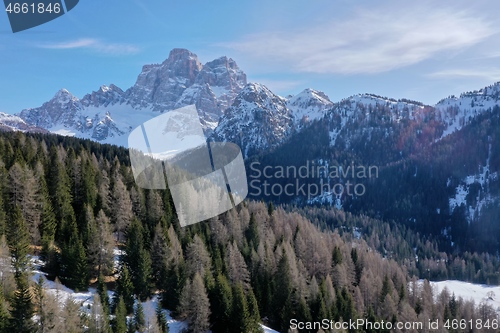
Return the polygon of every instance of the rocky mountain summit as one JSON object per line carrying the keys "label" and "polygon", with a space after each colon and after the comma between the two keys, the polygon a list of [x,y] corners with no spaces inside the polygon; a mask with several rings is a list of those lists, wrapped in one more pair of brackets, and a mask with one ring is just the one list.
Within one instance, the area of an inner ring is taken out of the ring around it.
{"label": "rocky mountain summit", "polygon": [[50,100],[39,107],[22,110],[19,114],[19,118],[32,125],[41,127],[58,134],[70,135],[97,140],[101,142],[126,145],[126,137],[130,130],[163,112],[189,105],[195,104],[200,114],[200,119],[207,130],[211,130],[216,126],[219,116],[233,101],[246,84],[246,75],[238,66],[235,61],[226,57],[221,57],[202,65],[195,54],[185,49],[174,49],[163,63],[143,66],[142,70],[133,86],[125,91],[115,85],[104,86],[80,99],[74,96],[67,89],[62,89]]}

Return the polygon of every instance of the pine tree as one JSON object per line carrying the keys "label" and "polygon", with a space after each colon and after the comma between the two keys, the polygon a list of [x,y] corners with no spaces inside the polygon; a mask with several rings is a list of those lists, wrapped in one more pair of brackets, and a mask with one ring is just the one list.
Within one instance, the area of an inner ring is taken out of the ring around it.
{"label": "pine tree", "polygon": [[152,275],[151,260],[149,253],[144,247],[144,240],[142,224],[135,218],[127,231],[127,238],[124,261],[128,268],[135,288],[135,294],[138,295],[140,300],[145,300],[150,295],[151,279]]}
{"label": "pine tree", "polygon": [[237,284],[237,285],[233,287],[233,309],[231,319],[232,325],[232,331],[237,332],[250,332],[250,315],[248,309],[247,301],[241,284]]}
{"label": "pine tree", "polygon": [[4,296],[2,291],[0,289],[0,333],[6,333],[8,332],[9,322],[9,312],[8,312]]}
{"label": "pine tree", "polygon": [[273,215],[274,211],[274,206],[272,202],[269,202],[268,209],[268,215],[271,216]]}
{"label": "pine tree", "polygon": [[109,299],[107,291],[107,287],[102,274],[100,274],[98,278],[97,285],[97,292],[100,298],[102,307],[105,314],[108,315],[110,314],[110,308]]}
{"label": "pine tree", "polygon": [[127,311],[125,305],[124,300],[122,296],[120,296],[117,303],[115,311],[114,328],[114,333],[126,333],[127,331]]}
{"label": "pine tree", "polygon": [[73,226],[71,234],[68,241],[62,246],[61,263],[61,280],[69,287],[79,291],[88,289],[89,276],[88,273],[88,263],[84,247],[80,238],[77,233],[76,227],[76,223],[73,222]]}
{"label": "pine tree", "polygon": [[[258,305],[257,300],[254,293],[253,294],[253,290],[250,289],[247,294],[247,300],[249,316],[248,332],[263,332],[263,330],[260,324],[261,319]],[[325,318],[327,317],[322,317]]]}
{"label": "pine tree", "polygon": [[290,316],[290,309],[286,307],[290,301],[293,287],[291,279],[290,267],[289,265],[287,256],[284,249],[281,258],[279,262],[275,279],[275,289],[273,293],[273,301],[272,308],[274,309],[273,316],[273,321],[276,327],[282,329],[288,326],[287,320]]}
{"label": "pine tree", "polygon": [[11,222],[9,226],[9,232],[8,236],[9,246],[12,258],[12,263],[14,270],[14,275],[16,283],[16,290],[11,304],[10,315],[11,315],[9,328],[17,333],[32,332],[34,325],[32,318],[34,312],[31,292],[29,286],[29,260],[28,256],[29,250],[30,240],[28,232],[22,215],[20,209],[16,206],[13,210],[11,217]]}
{"label": "pine tree", "polygon": [[15,163],[10,169],[8,175],[9,183],[10,207],[18,206],[20,209],[30,235],[30,241],[36,244],[39,242],[40,233],[39,235],[40,214],[38,208],[38,184],[31,169],[26,166],[22,167],[19,163]]}
{"label": "pine tree", "polygon": [[258,226],[254,213],[251,213],[250,218],[248,229],[247,228],[246,235],[248,243],[252,245],[253,249],[255,249],[256,250],[258,245],[260,241],[259,237]]}
{"label": "pine tree", "polygon": [[139,251],[139,261],[138,270],[136,273],[136,280],[134,284],[136,292],[138,296],[141,301],[145,301],[150,295],[151,291],[151,259],[148,251],[144,248]]}
{"label": "pine tree", "polygon": [[211,289],[210,294],[210,303],[212,308],[211,315],[212,328],[214,332],[228,333],[232,332],[229,324],[232,319],[233,300],[232,289],[226,277],[219,273],[216,278],[214,288]]}
{"label": "pine tree", "polygon": [[142,303],[139,301],[135,307],[134,316],[135,329],[140,332],[144,332],[146,325],[146,320]]}
{"label": "pine tree", "polygon": [[69,238],[70,234],[67,228],[71,227],[72,223],[76,223],[74,211],[72,206],[71,183],[64,164],[62,160],[61,155],[57,148],[53,146],[50,153],[50,164],[48,175],[48,179],[47,183],[57,222],[59,220],[58,228],[56,232],[58,241],[64,242]]}
{"label": "pine tree", "polygon": [[162,298],[161,296],[162,304],[167,308],[171,308],[176,309],[179,307],[181,291],[185,283],[186,279],[184,272],[184,265],[181,263],[177,265],[172,264],[167,272],[167,277],[164,282],[163,287]]}
{"label": "pine tree", "polygon": [[130,276],[129,271],[126,265],[123,265],[119,276],[117,282],[114,298],[114,307],[115,309],[121,296],[124,301],[127,314],[133,313],[134,309],[134,286]]}
{"label": "pine tree", "polygon": [[9,248],[12,258],[12,263],[16,279],[23,275],[27,274],[29,267],[29,258],[28,258],[30,243],[30,239],[24,219],[19,208],[15,206],[12,211],[8,231],[8,235],[7,239],[9,244]]}
{"label": "pine tree", "polygon": [[12,332],[21,333],[33,333],[35,325],[32,319],[34,312],[31,293],[27,277],[24,273],[16,278],[17,288],[14,295],[14,298],[11,303],[10,317],[10,322],[9,327]]}
{"label": "pine tree", "polygon": [[161,333],[168,333],[169,329],[168,328],[168,323],[162,308],[161,306],[161,302],[158,302],[157,305],[155,312],[159,329],[160,329]]}

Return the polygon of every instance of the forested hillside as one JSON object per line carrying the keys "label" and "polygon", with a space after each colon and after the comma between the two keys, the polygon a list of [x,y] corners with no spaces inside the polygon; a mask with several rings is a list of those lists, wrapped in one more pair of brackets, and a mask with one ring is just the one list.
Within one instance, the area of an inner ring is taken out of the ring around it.
{"label": "forested hillside", "polygon": [[[426,267],[410,261],[416,257],[412,250],[417,243],[423,261],[428,250],[429,262],[436,263],[438,252],[433,242],[379,221],[356,217],[332,210],[294,210],[260,202],[247,201],[223,215],[186,228],[180,228],[168,191],[146,190],[137,187],[133,178],[126,150],[83,140],[47,135],[30,135],[15,132],[0,134],[0,211],[1,255],[0,332],[147,332],[164,333],[168,330],[160,310],[156,322],[145,324],[138,300],[144,301],[158,292],[163,307],[172,311],[176,317],[187,322],[190,332],[261,332],[261,322],[282,332],[288,332],[291,318],[303,321],[330,319],[337,321],[362,318],[372,321],[408,322],[455,319],[497,318],[495,311],[485,304],[478,306],[454,297],[444,290],[436,299],[428,282],[419,283],[414,275]],[[80,315],[77,305],[69,301],[59,306],[44,292],[42,283],[34,284],[30,277],[30,257],[34,254],[40,255],[49,278],[58,279],[65,285],[76,290],[86,290],[92,283],[99,291],[89,315]],[[485,260],[479,262],[495,273],[497,262]],[[118,269],[114,265],[114,251],[122,250]],[[352,227],[361,228],[362,236],[352,237]],[[360,327],[349,332],[380,332]],[[107,298],[107,290],[113,290],[113,298]],[[390,239],[392,231],[401,239]],[[463,260],[467,268],[471,261]]]}

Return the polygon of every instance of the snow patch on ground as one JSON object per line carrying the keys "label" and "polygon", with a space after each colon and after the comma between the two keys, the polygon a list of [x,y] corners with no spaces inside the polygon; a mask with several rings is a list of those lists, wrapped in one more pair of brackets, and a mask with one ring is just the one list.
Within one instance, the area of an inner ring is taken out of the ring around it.
{"label": "snow patch on ground", "polygon": [[[90,288],[85,292],[77,292],[61,284],[47,279],[45,273],[41,271],[41,267],[45,264],[40,260],[38,256],[31,256],[31,262],[33,269],[32,279],[36,284],[39,280],[40,276],[42,276],[44,281],[44,290],[48,293],[56,297],[60,305],[64,304],[67,299],[71,298],[76,301],[76,303],[80,305],[80,310],[85,313],[90,314],[93,304],[94,296],[98,291],[94,288]],[[172,318],[171,311],[164,309],[163,312],[167,320],[169,331],[171,333],[181,333],[186,330],[188,326],[186,322],[177,320]],[[159,302],[158,295],[154,295],[152,298],[142,303],[146,320],[146,324],[151,321],[154,316],[156,316],[156,310]],[[115,260],[115,265],[117,265],[120,256],[124,254],[124,251],[117,249],[114,250]],[[279,332],[261,324],[265,333],[279,333]],[[108,291],[108,297],[111,303],[114,295],[114,291]],[[132,316],[127,316],[128,320],[132,320]]]}
{"label": "snow patch on ground", "polygon": [[[475,284],[461,281],[451,280],[445,280],[447,281],[431,282],[431,286],[436,290],[436,294],[441,293],[444,288],[446,287],[451,295],[455,294],[457,298],[461,297],[465,300],[473,300],[477,307],[480,303],[485,303],[491,305],[498,312],[500,312],[500,286],[492,286],[481,284]],[[494,296],[490,298],[488,294],[493,291]]]}
{"label": "snow patch on ground", "polygon": [[[449,199],[449,208],[451,212],[462,205],[466,206],[468,213],[468,219],[469,223],[479,216],[483,207],[494,202],[494,199],[489,192],[486,190],[490,182],[497,179],[497,173],[490,173],[490,165],[492,150],[492,143],[489,144],[488,156],[484,166],[479,166],[477,174],[467,176],[455,189],[455,195]],[[480,185],[480,190],[475,199],[476,204],[474,206],[470,205],[467,208],[467,197],[469,194],[471,184],[476,184]],[[450,181],[449,179],[447,185],[449,185]]]}

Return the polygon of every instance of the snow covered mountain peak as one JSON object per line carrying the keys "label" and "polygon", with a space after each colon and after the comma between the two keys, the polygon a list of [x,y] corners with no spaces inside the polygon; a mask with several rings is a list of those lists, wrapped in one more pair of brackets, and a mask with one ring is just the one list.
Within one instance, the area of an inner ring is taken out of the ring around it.
{"label": "snow covered mountain peak", "polygon": [[58,91],[53,99],[39,107],[22,110],[18,116],[28,123],[48,129],[56,133],[94,139],[103,142],[124,145],[127,141],[121,137],[143,122],[156,116],[161,113],[185,106],[195,104],[200,114],[200,121],[209,132],[216,126],[219,117],[225,109],[229,107],[246,84],[246,74],[241,70],[233,59],[221,57],[202,65],[196,54],[184,49],[173,49],[166,60],[159,64],[144,65],[134,85],[125,91],[113,84],[105,85],[79,99],[65,89]]}
{"label": "snow covered mountain peak", "polygon": [[27,124],[24,120],[17,116],[0,112],[0,131],[18,131],[16,130],[30,132],[47,133],[48,131],[38,127]]}
{"label": "snow covered mountain peak", "polygon": [[215,130],[214,136],[217,141],[228,141],[236,143],[241,147],[244,156],[246,157],[259,152],[265,149],[271,149],[277,146],[285,140],[292,132],[294,128],[293,119],[293,115],[286,105],[287,100],[271,92],[266,86],[256,83],[248,83],[238,95],[231,106],[226,110],[221,118],[218,126]]}
{"label": "snow covered mountain peak", "polygon": [[458,97],[454,96],[450,96],[440,101],[436,104],[436,108],[440,113],[441,120],[445,123],[446,129],[441,137],[444,137],[462,128],[468,124],[477,116],[485,112],[493,110],[493,108],[500,106],[500,81],[494,84],[483,88],[479,90],[463,93]]}
{"label": "snow covered mountain peak", "polygon": [[65,104],[71,101],[76,102],[78,101],[78,98],[76,97],[67,90],[68,89],[63,88],[59,90],[50,101],[51,102],[57,102],[61,104]]}
{"label": "snow covered mountain peak", "polygon": [[325,93],[309,88],[307,88],[300,93],[294,96],[292,96],[288,99],[287,104],[288,108],[292,111],[296,123],[299,128],[306,123],[313,120],[318,119],[324,116],[326,110],[332,108],[334,104],[333,104]]}

